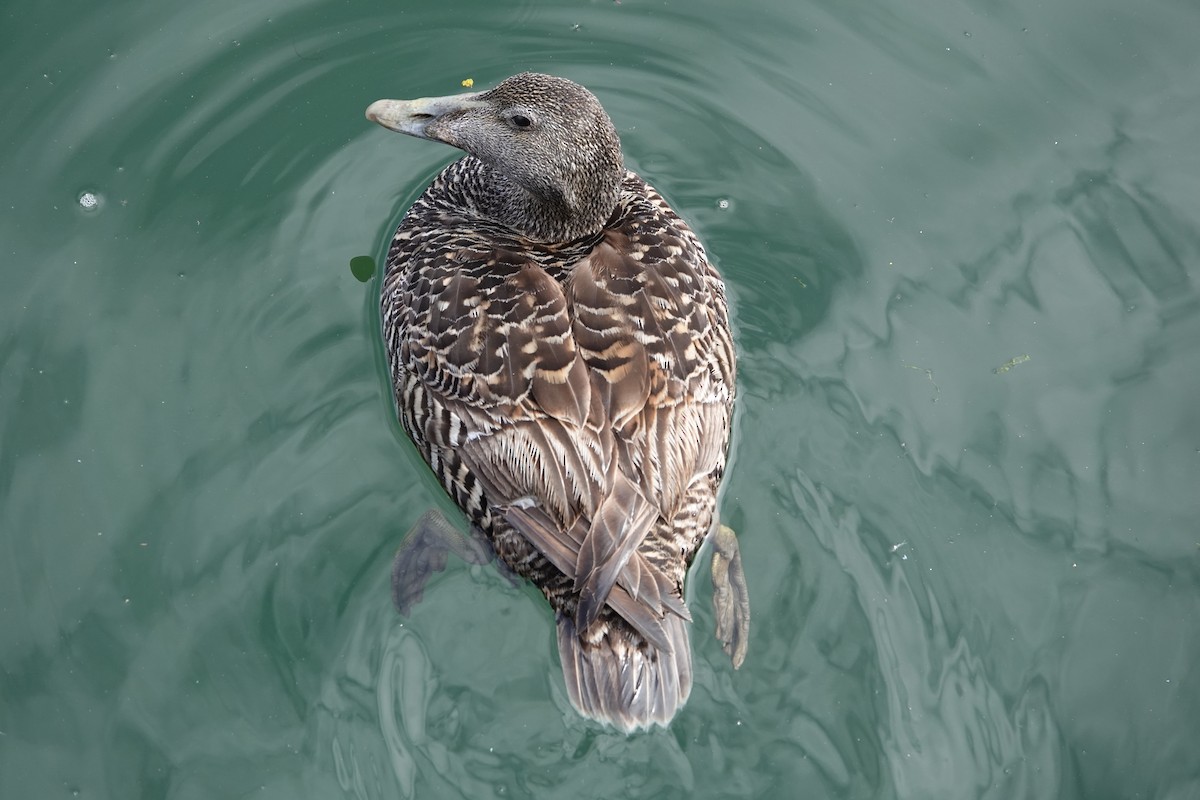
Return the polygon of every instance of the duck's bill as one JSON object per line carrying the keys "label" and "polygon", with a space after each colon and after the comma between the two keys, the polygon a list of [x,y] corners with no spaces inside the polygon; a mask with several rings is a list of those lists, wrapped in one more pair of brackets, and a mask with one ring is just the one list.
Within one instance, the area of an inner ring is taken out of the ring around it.
{"label": "duck's bill", "polygon": [[479,99],[480,92],[441,97],[421,98],[410,100],[381,99],[374,102],[366,109],[366,118],[390,130],[422,138],[429,138],[427,131],[430,124],[455,112],[464,111],[487,104]]}

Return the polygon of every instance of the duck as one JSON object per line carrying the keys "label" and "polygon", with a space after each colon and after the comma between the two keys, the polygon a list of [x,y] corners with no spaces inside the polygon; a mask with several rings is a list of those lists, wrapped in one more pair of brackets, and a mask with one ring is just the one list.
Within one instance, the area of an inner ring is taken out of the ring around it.
{"label": "duck", "polygon": [[464,153],[440,172],[404,215],[388,246],[380,299],[382,334],[399,423],[470,525],[465,537],[437,510],[424,514],[403,540],[392,568],[393,599],[404,614],[421,598],[430,573],[445,567],[447,551],[475,562],[497,560],[502,569],[537,586],[553,611],[559,655],[569,702],[581,716],[626,733],[668,725],[688,699],[693,678],[689,609],[683,594],[688,571],[702,545],[711,540],[716,636],[737,669],[748,651],[749,598],[736,534],[718,521],[718,493],[727,464],[735,398],[736,359],[725,285],[695,233],[652,186],[626,167],[617,130],[594,93],[566,78],[524,71],[482,91],[407,100],[380,99],[367,107],[366,118],[391,131],[450,145]]}

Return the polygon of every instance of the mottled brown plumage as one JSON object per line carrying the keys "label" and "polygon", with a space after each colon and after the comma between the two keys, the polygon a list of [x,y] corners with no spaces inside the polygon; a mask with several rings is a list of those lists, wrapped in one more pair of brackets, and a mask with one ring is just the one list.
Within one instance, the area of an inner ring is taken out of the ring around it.
{"label": "mottled brown plumage", "polygon": [[716,498],[726,459],[734,395],[734,358],[724,286],[693,232],[649,185],[623,168],[617,133],[596,99],[582,87],[560,78],[526,73],[510,78],[488,92],[413,101],[378,101],[367,116],[391,129],[452,144],[469,153],[443,171],[407,213],[390,246],[382,292],[383,333],[402,424],[441,482],[507,565],[540,587],[556,613],[559,645],[570,699],[582,713],[627,730],[670,721],[691,686],[690,616],[682,598],[685,573],[702,541],[716,523]]}

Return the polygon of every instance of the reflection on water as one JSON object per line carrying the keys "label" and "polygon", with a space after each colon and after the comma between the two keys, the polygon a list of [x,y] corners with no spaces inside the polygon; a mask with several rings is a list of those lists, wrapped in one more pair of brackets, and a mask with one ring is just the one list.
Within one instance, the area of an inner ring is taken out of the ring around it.
{"label": "reflection on water", "polygon": [[[1200,617],[1200,411],[1200,227],[1196,10],[1187,4],[1023,3],[997,9],[942,0],[927,8],[761,2],[751,12],[714,2],[415,6],[220,2],[199,7],[14,8],[0,36],[3,81],[0,364],[0,797],[563,797],[1189,798],[1199,796]],[[566,700],[545,602],[491,570],[452,562],[408,620],[389,607],[388,564],[399,535],[441,495],[392,419],[368,262],[378,260],[400,213],[452,154],[378,132],[361,114],[375,97],[452,93],[470,76],[480,88],[525,67],[560,73],[591,85],[614,116],[632,167],[643,172],[694,224],[728,278],[741,346],[738,432],[722,516],[739,531],[757,619],[746,666],[734,673],[713,637],[708,581],[694,583],[695,690],[671,729],[623,737],[581,721]]]}
{"label": "reflection on water", "polygon": [[886,712],[882,744],[898,794],[904,797],[938,796],[948,786],[958,787],[966,797],[1060,797],[1062,761],[1058,732],[1048,709],[1045,682],[1035,676],[1011,703],[990,683],[988,665],[971,651],[967,639],[948,630],[934,586],[921,575],[911,584],[906,574],[910,570],[922,571],[928,559],[903,555],[907,542],[881,548],[877,538],[864,535],[858,513],[851,507],[838,510],[829,491],[815,486],[807,476],[799,472],[791,488],[798,512],[809,523],[822,547],[830,552],[850,578],[877,648]]}

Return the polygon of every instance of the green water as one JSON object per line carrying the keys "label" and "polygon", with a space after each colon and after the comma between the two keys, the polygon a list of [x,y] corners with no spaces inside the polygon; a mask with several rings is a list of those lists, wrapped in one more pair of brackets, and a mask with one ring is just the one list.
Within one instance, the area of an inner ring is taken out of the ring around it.
{"label": "green water", "polygon": [[[1200,99],[1200,7],[1190,0],[748,2],[257,2],[126,2],[4,4],[0,24],[0,797],[9,798],[950,798],[1200,798]],[[387,571],[400,535],[441,496],[393,420],[374,311],[377,288],[350,275],[351,257],[379,256],[400,214],[453,151],[385,132],[362,118],[372,99],[453,93],[468,76],[481,88],[524,68],[558,73],[591,86],[615,118],[631,166],[649,178],[699,231],[728,279],[740,344],[740,418],[722,515],[741,532],[755,623],[747,664],[735,674],[713,638],[708,581],[693,581],[696,687],[671,729],[625,738],[581,721],[567,703],[548,609],[530,587],[513,587],[494,570],[453,562],[408,621],[391,611]]]}

